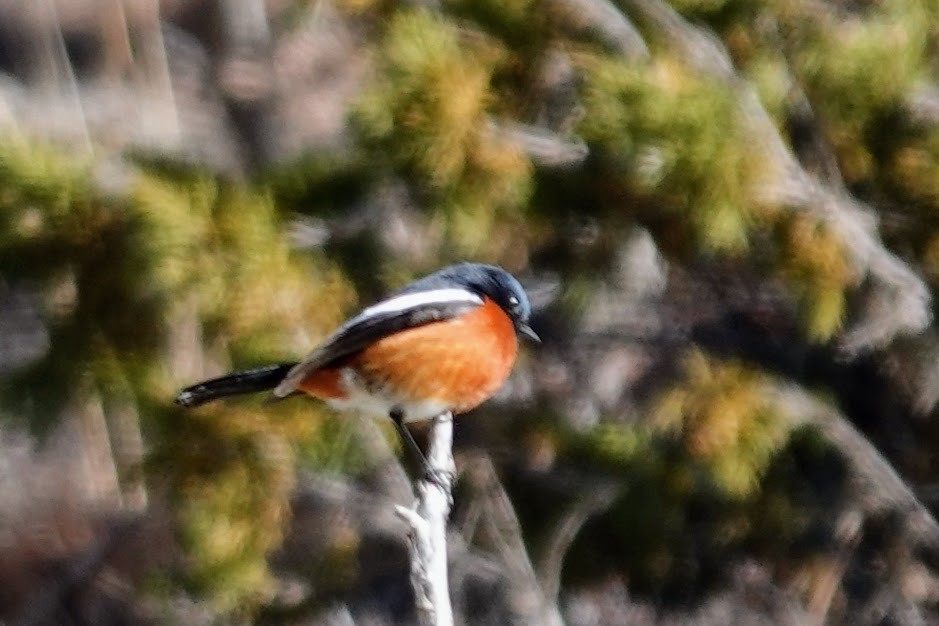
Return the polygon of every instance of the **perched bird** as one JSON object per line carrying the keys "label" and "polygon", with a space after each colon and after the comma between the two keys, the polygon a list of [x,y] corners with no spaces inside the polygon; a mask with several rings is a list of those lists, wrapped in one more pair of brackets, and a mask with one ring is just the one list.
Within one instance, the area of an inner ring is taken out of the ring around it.
{"label": "perched bird", "polygon": [[518,335],[540,341],[529,325],[530,303],[521,285],[512,275],[497,266],[469,263],[449,266],[414,282],[350,319],[300,362],[273,365],[235,373],[198,383],[181,391],[175,402],[189,408],[226,396],[272,390],[275,400],[302,393],[320,399],[339,409],[390,416],[404,435],[403,423],[430,419],[448,410],[456,414],[467,412],[491,397],[507,378],[518,354]]}

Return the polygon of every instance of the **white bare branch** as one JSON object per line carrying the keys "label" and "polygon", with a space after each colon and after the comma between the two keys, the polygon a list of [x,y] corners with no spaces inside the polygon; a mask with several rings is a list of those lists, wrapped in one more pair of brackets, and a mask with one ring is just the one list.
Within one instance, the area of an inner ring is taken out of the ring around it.
{"label": "white bare branch", "polygon": [[498,122],[494,120],[487,120],[486,131],[503,138],[516,145],[537,165],[552,167],[569,167],[580,163],[586,159],[589,149],[583,141],[577,138],[568,138],[562,137],[548,129],[516,122]]}
{"label": "white bare branch", "polygon": [[425,626],[452,626],[454,622],[449,593],[446,532],[448,519],[452,504],[452,486],[455,475],[455,465],[452,454],[453,421],[451,413],[447,412],[433,419],[429,433],[429,443],[426,457],[429,476],[423,477],[416,482],[415,488],[417,499],[413,508],[398,506],[395,513],[410,526],[411,581],[415,596],[415,602],[419,623]]}

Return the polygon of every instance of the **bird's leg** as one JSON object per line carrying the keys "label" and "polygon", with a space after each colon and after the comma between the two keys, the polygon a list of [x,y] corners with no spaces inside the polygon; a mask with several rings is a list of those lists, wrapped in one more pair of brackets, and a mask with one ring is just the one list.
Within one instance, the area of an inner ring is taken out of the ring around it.
{"label": "bird's leg", "polygon": [[422,470],[426,473],[428,466],[427,459],[408,428],[404,423],[404,414],[402,410],[396,407],[391,410],[389,414],[393,422],[400,437],[404,444],[408,454],[413,462],[419,464]]}
{"label": "bird's leg", "polygon": [[404,444],[413,463],[417,463],[420,468],[420,473],[424,479],[447,491],[454,478],[449,472],[443,472],[444,476],[439,470],[435,470],[430,467],[426,457],[414,438],[412,434],[404,422],[404,414],[402,410],[396,407],[389,414]]}

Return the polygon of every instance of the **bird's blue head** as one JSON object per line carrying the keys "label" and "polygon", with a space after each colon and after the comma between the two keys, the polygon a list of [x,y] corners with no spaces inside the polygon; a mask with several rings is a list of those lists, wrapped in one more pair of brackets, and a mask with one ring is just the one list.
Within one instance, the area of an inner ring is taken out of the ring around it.
{"label": "bird's blue head", "polygon": [[528,297],[519,281],[507,271],[498,266],[467,262],[446,267],[408,286],[403,292],[414,292],[429,289],[455,287],[466,289],[481,296],[488,297],[501,307],[511,319],[518,333],[536,342],[540,342],[539,338],[529,325],[531,306]]}

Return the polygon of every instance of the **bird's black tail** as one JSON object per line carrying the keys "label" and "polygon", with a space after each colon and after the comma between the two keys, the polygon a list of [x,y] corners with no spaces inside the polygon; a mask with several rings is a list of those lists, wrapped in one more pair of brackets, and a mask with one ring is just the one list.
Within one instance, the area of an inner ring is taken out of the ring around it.
{"label": "bird's black tail", "polygon": [[296,363],[272,365],[230,374],[217,378],[201,382],[182,390],[176,398],[176,403],[185,407],[194,407],[219,398],[236,395],[258,392],[273,389],[281,382],[288,372]]}

